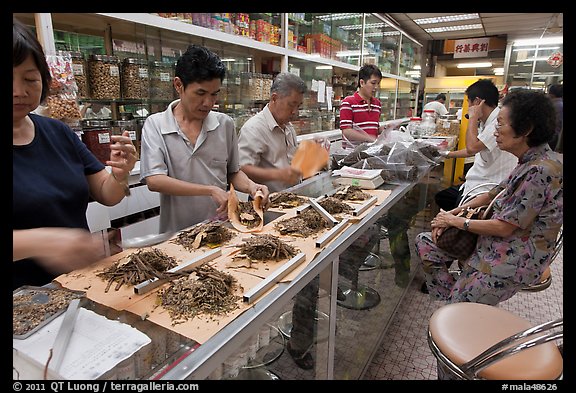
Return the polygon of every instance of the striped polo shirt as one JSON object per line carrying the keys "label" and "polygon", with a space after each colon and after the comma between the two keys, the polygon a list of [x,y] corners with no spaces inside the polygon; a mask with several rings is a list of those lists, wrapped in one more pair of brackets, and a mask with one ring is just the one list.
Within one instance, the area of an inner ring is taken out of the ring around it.
{"label": "striped polo shirt", "polygon": [[357,92],[352,95],[344,98],[341,104],[340,111],[340,129],[344,129],[353,128],[353,125],[359,127],[367,133],[374,136],[378,137],[378,132],[381,109],[381,101],[373,96],[369,105]]}

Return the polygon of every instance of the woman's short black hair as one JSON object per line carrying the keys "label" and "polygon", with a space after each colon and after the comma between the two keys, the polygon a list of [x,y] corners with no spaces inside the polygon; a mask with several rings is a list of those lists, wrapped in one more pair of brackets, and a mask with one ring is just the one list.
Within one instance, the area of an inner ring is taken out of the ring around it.
{"label": "woman's short black hair", "polygon": [[36,37],[30,29],[15,18],[13,18],[13,67],[16,67],[26,61],[30,55],[33,59],[41,74],[42,84],[41,103],[48,96],[52,77],[50,71],[42,46]]}
{"label": "woman's short black hair", "polygon": [[184,88],[190,83],[195,83],[214,80],[218,78],[222,83],[226,73],[226,67],[217,54],[202,46],[193,44],[188,47],[186,51],[177,61],[175,69],[175,76],[180,78],[183,84]]}
{"label": "woman's short black hair", "polygon": [[556,119],[555,110],[552,101],[545,93],[536,90],[520,89],[512,91],[505,96],[502,102],[502,107],[507,107],[509,110],[509,115],[510,125],[517,136],[527,136],[527,144],[531,147],[537,146],[548,142],[553,138],[555,131],[555,123]]}

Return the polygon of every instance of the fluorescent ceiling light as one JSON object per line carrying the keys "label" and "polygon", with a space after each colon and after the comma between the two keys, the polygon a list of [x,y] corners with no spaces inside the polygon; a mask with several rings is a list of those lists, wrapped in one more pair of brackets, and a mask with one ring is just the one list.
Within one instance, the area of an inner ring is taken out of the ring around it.
{"label": "fluorescent ceiling light", "polygon": [[[538,50],[549,50],[560,49],[560,47],[558,46],[553,46],[551,47],[538,47]],[[532,51],[536,50],[536,47],[532,48],[526,48],[514,49],[512,50],[516,52],[521,51]]]}
{"label": "fluorescent ceiling light", "polygon": [[361,17],[364,15],[361,13],[336,13],[334,14],[329,14],[325,15],[315,16],[315,18],[322,20],[338,20]]}
{"label": "fluorescent ceiling light", "polygon": [[319,65],[321,66],[316,66],[315,69],[320,70],[330,70],[334,68],[330,65]]}
{"label": "fluorescent ceiling light", "polygon": [[361,53],[360,50],[349,50],[345,51],[338,51],[336,54],[337,57],[357,56],[360,56]]}
{"label": "fluorescent ceiling light", "polygon": [[514,41],[513,46],[532,46],[536,45],[557,44],[562,44],[563,42],[563,36],[559,36],[561,37],[550,37],[538,39],[526,39],[518,40]]}
{"label": "fluorescent ceiling light", "polygon": [[472,13],[470,14],[466,14],[450,15],[428,18],[414,19],[414,22],[419,25],[428,24],[432,24],[448,22],[460,21],[465,20],[478,19],[480,18],[478,13]]}
{"label": "fluorescent ceiling light", "polygon": [[221,61],[226,62],[234,62],[237,60],[233,58],[223,58],[225,59],[221,59]]}
{"label": "fluorescent ceiling light", "polygon": [[499,72],[503,73],[504,72],[504,68],[502,67],[495,67],[497,68],[493,68],[493,70],[495,73]]}
{"label": "fluorescent ceiling light", "polygon": [[490,62],[481,62],[477,63],[461,63],[457,64],[457,68],[483,68],[492,67],[492,63]]}
{"label": "fluorescent ceiling light", "polygon": [[385,31],[387,32],[383,32],[365,33],[364,37],[370,37],[368,38],[387,36],[395,36],[400,34],[400,32],[398,31]]}
{"label": "fluorescent ceiling light", "polygon": [[533,57],[529,58],[520,60],[516,60],[516,62],[525,62],[542,61],[547,61],[549,57]]}
{"label": "fluorescent ceiling light", "polygon": [[457,31],[468,30],[481,29],[483,28],[482,24],[472,24],[468,25],[460,25],[450,26],[431,28],[425,29],[426,32],[431,33],[438,33],[452,31]]}
{"label": "fluorescent ceiling light", "polygon": [[[356,24],[352,25],[347,25],[339,26],[340,29],[345,30],[357,30],[362,28],[362,24]],[[371,23],[365,24],[366,29],[367,28],[380,28],[389,26],[385,23],[383,22],[379,22],[377,23]]]}
{"label": "fluorescent ceiling light", "polygon": [[420,65],[416,65],[412,68],[415,70],[421,70],[421,66]]}

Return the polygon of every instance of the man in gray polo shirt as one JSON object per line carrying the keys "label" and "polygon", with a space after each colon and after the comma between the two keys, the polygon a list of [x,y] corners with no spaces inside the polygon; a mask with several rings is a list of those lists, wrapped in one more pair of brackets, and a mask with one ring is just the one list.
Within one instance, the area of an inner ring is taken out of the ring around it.
{"label": "man in gray polo shirt", "polygon": [[208,219],[227,219],[228,185],[233,184],[235,189],[253,196],[260,190],[264,194],[263,205],[267,209],[269,191],[265,185],[255,183],[239,169],[238,142],[234,122],[228,115],[211,110],[217,99],[226,70],[224,64],[216,54],[201,46],[191,44],[187,50],[178,60],[175,69],[174,87],[181,98],[172,102],[164,112],[156,113],[148,117],[143,125],[141,150],[140,179],[149,189],[160,193],[160,233],[178,231]]}
{"label": "man in gray polo shirt", "polygon": [[296,131],[289,121],[298,115],[298,111],[303,101],[306,85],[300,77],[291,73],[285,72],[277,75],[272,85],[270,101],[259,113],[249,119],[240,130],[239,141],[240,162],[241,168],[252,180],[266,184],[271,192],[277,192],[298,183],[301,177],[300,171],[291,167],[290,164],[297,147]]}

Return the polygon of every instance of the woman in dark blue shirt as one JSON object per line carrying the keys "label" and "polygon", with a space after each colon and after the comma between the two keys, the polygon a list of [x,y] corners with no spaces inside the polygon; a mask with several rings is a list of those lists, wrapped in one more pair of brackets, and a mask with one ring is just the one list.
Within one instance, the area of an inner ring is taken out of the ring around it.
{"label": "woman in dark blue shirt", "polygon": [[101,237],[89,233],[86,217],[86,210],[90,197],[102,204],[109,206],[116,204],[124,198],[127,185],[127,178],[137,159],[135,149],[127,131],[122,135],[112,136],[111,155],[107,163],[111,168],[111,172],[107,171],[67,125],[58,120],[30,114],[47,97],[51,79],[49,68],[41,45],[29,29],[14,18],[13,31],[13,275],[13,289],[26,285],[44,285],[60,274],[81,268],[104,257]]}

